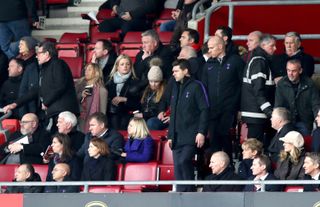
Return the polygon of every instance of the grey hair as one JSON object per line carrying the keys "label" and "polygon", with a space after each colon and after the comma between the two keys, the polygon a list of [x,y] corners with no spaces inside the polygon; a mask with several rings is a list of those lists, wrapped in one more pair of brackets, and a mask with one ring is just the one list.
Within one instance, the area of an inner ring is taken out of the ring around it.
{"label": "grey hair", "polygon": [[189,58],[196,57],[197,57],[197,54],[194,48],[190,46],[184,46],[181,48],[181,52],[182,50],[186,50],[188,54]]}
{"label": "grey hair", "polygon": [[149,30],[148,30],[142,33],[141,35],[142,37],[149,36],[157,42],[159,43],[160,41],[159,35],[158,34],[155,30],[151,29]]}
{"label": "grey hair", "polygon": [[285,37],[295,37],[296,44],[297,42],[301,42],[301,39],[302,41],[300,34],[296,32],[292,31],[287,33],[286,32]]}
{"label": "grey hair", "polygon": [[68,111],[63,111],[65,112],[61,112],[58,117],[61,118],[63,118],[65,122],[70,123],[71,123],[72,127],[75,127],[77,124],[77,117],[72,113]]}
{"label": "grey hair", "polygon": [[264,43],[270,43],[272,41],[276,41],[276,37],[270,34],[263,34],[261,37],[260,41],[260,45]]}

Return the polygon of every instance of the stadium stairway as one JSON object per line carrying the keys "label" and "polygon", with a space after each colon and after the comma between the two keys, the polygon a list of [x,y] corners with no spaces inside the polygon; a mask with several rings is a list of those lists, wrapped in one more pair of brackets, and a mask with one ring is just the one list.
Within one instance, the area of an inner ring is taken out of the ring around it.
{"label": "stadium stairway", "polygon": [[46,18],[45,29],[41,30],[33,30],[32,36],[41,41],[45,38],[54,38],[58,40],[62,34],[66,32],[77,33],[88,32],[89,28],[89,21],[81,19],[81,13],[87,13],[90,11],[97,11],[99,6],[106,0],[82,0],[78,6],[70,6],[66,7],[56,6],[51,8],[50,13],[50,18]]}

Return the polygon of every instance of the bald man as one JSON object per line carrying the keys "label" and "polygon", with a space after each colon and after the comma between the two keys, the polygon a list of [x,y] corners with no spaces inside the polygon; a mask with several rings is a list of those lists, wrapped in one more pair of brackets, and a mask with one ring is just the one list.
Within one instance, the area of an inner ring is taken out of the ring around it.
{"label": "bald man", "polygon": [[[20,121],[20,131],[16,132],[10,136],[6,143],[3,144],[0,148],[0,153],[2,157],[2,163],[11,164],[21,164],[25,163],[38,164],[42,164],[42,158],[40,154],[45,151],[47,147],[50,143],[50,137],[46,130],[39,127],[39,122],[38,118],[35,114],[31,113],[26,113]],[[22,144],[21,140],[25,140]]]}
{"label": "bald man", "polygon": [[[219,152],[216,152],[211,156],[209,168],[210,167],[212,171],[212,174],[206,177],[206,180],[241,180],[241,179],[238,175],[234,173],[233,168],[230,167],[230,161],[229,157],[226,153],[222,151],[217,151]],[[204,185],[203,191],[206,192],[224,192],[237,191],[241,191],[243,187],[244,186],[238,185]]]}
{"label": "bald man", "polygon": [[[68,181],[72,181],[69,176],[70,176],[71,170],[69,165],[65,163],[60,163],[56,164],[51,173],[52,173],[52,177],[54,181],[59,182]],[[70,193],[79,192],[79,186],[46,186],[44,190],[44,193]]]}
{"label": "bald man", "polygon": [[258,31],[254,31],[250,33],[249,33],[247,37],[247,42],[246,44],[248,48],[248,52],[242,56],[243,60],[246,62],[248,62],[250,59],[252,55],[252,51],[259,46],[259,44],[262,34],[262,32]]}
{"label": "bald man", "polygon": [[210,57],[203,69],[202,80],[207,89],[210,103],[210,121],[209,125],[210,135],[210,147],[212,152],[223,150],[232,158],[232,145],[229,134],[229,131],[233,124],[235,115],[239,109],[240,101],[240,92],[242,79],[242,75],[245,64],[239,55],[227,54],[226,51],[225,41],[219,36],[212,36],[208,42],[208,46]]}

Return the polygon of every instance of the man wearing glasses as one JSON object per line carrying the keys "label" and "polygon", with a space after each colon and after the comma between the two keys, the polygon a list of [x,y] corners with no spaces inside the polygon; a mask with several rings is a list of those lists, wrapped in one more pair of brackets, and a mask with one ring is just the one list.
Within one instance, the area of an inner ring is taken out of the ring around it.
{"label": "man wearing glasses", "polygon": [[24,115],[20,121],[20,130],[12,134],[7,141],[7,142],[0,146],[0,154],[2,157],[1,163],[10,164],[22,164],[26,163],[37,164],[42,164],[42,157],[40,154],[45,151],[45,150],[50,143],[50,138],[48,133],[44,130],[40,128],[38,124],[39,122],[38,118],[34,113],[29,113]]}
{"label": "man wearing glasses", "polygon": [[59,113],[65,111],[69,111],[77,115],[79,114],[79,105],[76,96],[76,94],[72,74],[70,69],[64,61],[58,58],[58,55],[54,43],[48,42],[42,42],[37,49],[37,57],[40,68],[39,79],[39,88],[36,88],[24,96],[18,99],[15,103],[8,105],[3,108],[5,112],[25,104],[32,100],[37,99],[41,110],[39,110],[38,115],[41,120],[44,119],[47,130],[53,133],[57,132],[57,128],[56,126]]}

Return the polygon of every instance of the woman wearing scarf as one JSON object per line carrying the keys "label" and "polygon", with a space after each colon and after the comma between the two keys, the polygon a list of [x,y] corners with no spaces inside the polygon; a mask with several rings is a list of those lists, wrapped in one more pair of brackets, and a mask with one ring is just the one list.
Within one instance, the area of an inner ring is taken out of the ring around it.
{"label": "woman wearing scarf", "polygon": [[135,87],[138,83],[133,67],[132,61],[129,56],[125,55],[120,55],[117,59],[112,70],[110,74],[110,78],[107,84],[107,89],[109,93],[108,102],[108,115],[110,125],[115,129],[119,130],[123,130],[127,128],[130,119],[132,115],[132,112],[140,109],[141,91],[137,91],[137,87]]}
{"label": "woman wearing scarf", "polygon": [[108,92],[104,86],[103,79],[103,74],[98,64],[90,63],[85,66],[85,76],[79,80],[76,84],[76,90],[78,99],[80,103],[80,113],[79,122],[81,130],[85,133],[89,132],[88,131],[89,127],[88,117],[92,114],[96,112],[101,112],[105,114],[106,113]]}

